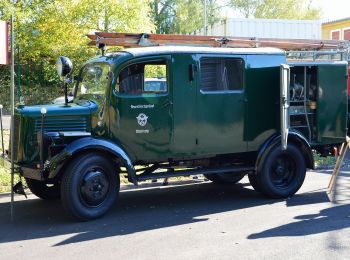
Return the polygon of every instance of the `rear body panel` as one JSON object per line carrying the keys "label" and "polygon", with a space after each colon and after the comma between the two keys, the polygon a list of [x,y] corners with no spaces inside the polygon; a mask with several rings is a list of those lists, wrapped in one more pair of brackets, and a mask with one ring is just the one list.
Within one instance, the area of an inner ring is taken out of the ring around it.
{"label": "rear body panel", "polygon": [[347,120],[346,113],[347,115],[347,76],[348,78],[347,66],[343,64],[331,64],[327,65],[318,65],[318,78],[319,82],[318,91],[318,99],[317,104],[318,110],[317,117],[318,139],[317,141],[321,143],[331,143],[342,142],[346,134]]}

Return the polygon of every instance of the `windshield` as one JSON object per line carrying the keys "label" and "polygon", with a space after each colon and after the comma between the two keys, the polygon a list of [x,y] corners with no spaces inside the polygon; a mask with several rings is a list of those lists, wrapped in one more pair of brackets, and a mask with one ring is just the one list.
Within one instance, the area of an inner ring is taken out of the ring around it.
{"label": "windshield", "polygon": [[77,91],[75,96],[79,96],[87,94],[93,94],[104,95],[106,88],[110,83],[111,75],[112,73],[109,64],[91,64],[84,67],[81,73]]}

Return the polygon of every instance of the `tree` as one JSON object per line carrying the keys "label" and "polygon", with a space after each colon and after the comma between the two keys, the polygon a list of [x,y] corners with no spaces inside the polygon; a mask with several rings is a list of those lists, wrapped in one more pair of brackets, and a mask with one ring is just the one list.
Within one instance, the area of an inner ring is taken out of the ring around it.
{"label": "tree", "polygon": [[[203,18],[204,17],[203,12],[204,8],[203,4],[203,0],[154,0],[150,2],[151,12],[151,17],[156,27],[156,33],[168,33],[183,34],[190,33],[202,28],[204,23]],[[219,11],[220,7],[217,0],[207,0],[207,19],[208,25],[212,25],[219,20]]]}
{"label": "tree", "polygon": [[150,2],[150,15],[156,27],[156,33],[169,33],[171,30],[172,25],[175,18],[176,12],[175,13],[176,5],[176,0],[154,0]]}
{"label": "tree", "polygon": [[[24,99],[38,103],[46,101],[58,95],[60,83],[56,70],[56,59],[61,55],[70,57],[73,61],[76,73],[83,62],[96,53],[96,49],[87,47],[88,40],[86,34],[96,31],[107,31],[150,32],[155,28],[149,16],[149,2],[140,0],[19,0],[0,0],[0,20],[9,20],[11,13],[15,15],[16,44],[21,48],[21,59],[22,73],[21,78],[23,89],[27,94]],[[8,89],[2,84],[1,88]]]}
{"label": "tree", "polygon": [[276,0],[230,0],[230,5],[239,11],[247,18],[253,17],[256,18],[281,19],[319,19],[321,15],[321,9],[311,7],[312,0],[282,0],[284,1]]}
{"label": "tree", "polygon": [[260,4],[261,0],[230,0],[230,5],[234,8],[236,9],[243,14],[245,18],[255,17],[254,16],[257,9]]}

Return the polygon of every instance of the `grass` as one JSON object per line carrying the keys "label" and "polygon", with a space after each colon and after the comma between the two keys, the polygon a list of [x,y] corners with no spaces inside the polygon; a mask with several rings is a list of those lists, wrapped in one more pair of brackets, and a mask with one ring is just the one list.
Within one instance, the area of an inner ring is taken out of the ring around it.
{"label": "grass", "polygon": [[[9,166],[11,165],[8,163],[6,163],[6,168],[4,164],[0,163],[0,193],[7,192],[9,192],[11,189],[11,176]],[[10,131],[8,130],[4,130],[4,148],[5,150],[8,149],[9,145],[9,139]],[[1,145],[1,138],[0,140],[0,154],[2,154],[3,153]],[[15,184],[19,179],[19,178],[16,174],[15,177]],[[0,132],[0,139],[1,137],[1,130]]]}
{"label": "grass", "polygon": [[322,157],[317,153],[314,152],[315,167],[330,166],[334,166],[336,162],[337,158],[337,157],[334,156]]}
{"label": "grass", "polygon": [[[11,183],[10,185],[11,178],[10,171],[7,164],[7,167],[5,167],[0,162],[0,193],[7,192],[11,191]],[[336,157],[321,157],[319,154],[315,153],[314,154],[315,163],[316,167],[325,166],[334,166],[336,161]],[[7,149],[9,145],[9,130],[4,130],[4,145],[5,149]],[[125,184],[129,183],[127,179],[124,177],[121,178],[121,183]],[[171,180],[181,180],[188,179],[188,177],[184,178],[183,177],[180,177],[176,178],[171,178]],[[19,179],[18,175],[15,175],[15,183],[20,180]],[[0,153],[2,153],[1,144],[0,142]],[[161,182],[164,180],[160,180],[157,182]],[[0,137],[1,137],[1,133],[0,132]]]}

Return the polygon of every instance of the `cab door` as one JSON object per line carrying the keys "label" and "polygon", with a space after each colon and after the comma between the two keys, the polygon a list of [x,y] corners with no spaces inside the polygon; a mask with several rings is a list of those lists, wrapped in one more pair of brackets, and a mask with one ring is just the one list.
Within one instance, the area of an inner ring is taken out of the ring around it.
{"label": "cab door", "polygon": [[134,161],[140,160],[148,162],[153,161],[159,161],[168,158],[169,150],[173,128],[172,123],[172,109],[171,68],[171,57],[166,55],[164,56],[154,56],[145,58],[135,59],[122,66],[117,72],[117,81],[113,93],[113,103],[111,104],[110,123],[110,131],[113,139],[122,144]]}
{"label": "cab door", "polygon": [[244,116],[246,100],[244,90],[245,56],[223,56],[201,55],[198,57],[199,65],[199,81],[197,85],[196,106],[197,132],[198,152],[201,154],[221,154],[243,152],[247,151],[247,144],[244,140],[243,136],[244,124]]}

